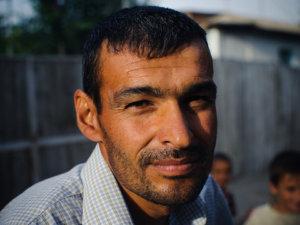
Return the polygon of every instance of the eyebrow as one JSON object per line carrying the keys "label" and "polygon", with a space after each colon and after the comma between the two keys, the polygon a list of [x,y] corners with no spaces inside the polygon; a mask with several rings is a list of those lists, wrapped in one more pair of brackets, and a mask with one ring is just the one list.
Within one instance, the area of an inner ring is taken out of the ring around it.
{"label": "eyebrow", "polygon": [[[113,96],[115,102],[120,102],[124,98],[131,96],[138,95],[146,95],[154,97],[162,97],[166,95],[166,92],[163,92],[160,88],[156,88],[149,86],[140,86],[142,87],[137,87],[127,88],[120,91],[114,94],[114,98]],[[213,81],[206,81],[204,82],[195,84],[183,91],[183,94],[186,95],[208,91],[212,92],[215,98],[216,94],[216,91],[217,87]]]}
{"label": "eyebrow", "polygon": [[206,81],[201,83],[198,83],[188,88],[184,93],[189,94],[187,95],[197,93],[204,92],[208,91],[212,93],[214,98],[216,97],[217,87],[215,83],[211,80],[210,81]]}
{"label": "eyebrow", "polygon": [[138,95],[147,95],[155,97],[163,97],[164,94],[161,89],[157,88],[154,88],[150,86],[141,86],[143,87],[138,87],[128,88],[120,91],[114,94],[114,100],[117,102],[124,98],[129,97],[127,96]]}

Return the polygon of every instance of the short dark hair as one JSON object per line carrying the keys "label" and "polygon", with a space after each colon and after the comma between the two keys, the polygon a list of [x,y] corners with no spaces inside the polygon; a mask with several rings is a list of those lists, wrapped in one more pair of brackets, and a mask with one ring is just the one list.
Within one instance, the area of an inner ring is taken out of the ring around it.
{"label": "short dark hair", "polygon": [[230,164],[232,164],[231,158],[226,154],[222,152],[218,152],[216,153],[215,153],[214,158],[213,160],[215,161],[219,160],[221,161],[225,161],[229,163]]}
{"label": "short dark hair", "polygon": [[103,41],[107,41],[107,49],[116,53],[122,51],[125,46],[133,53],[137,54],[140,57],[145,57],[149,59],[153,58],[157,58],[169,55],[176,52],[180,47],[198,40],[203,41],[207,47],[206,33],[196,22],[184,14],[171,9],[151,6],[141,6],[121,10],[101,21],[91,33],[85,43],[83,53],[83,89],[93,100],[100,114],[101,106],[99,90],[101,86],[101,70],[99,62],[100,56],[100,51]]}
{"label": "short dark hair", "polygon": [[300,174],[300,153],[299,151],[291,150],[286,150],[279,153],[274,157],[269,166],[269,180],[275,185],[277,185],[282,177],[287,174]]}

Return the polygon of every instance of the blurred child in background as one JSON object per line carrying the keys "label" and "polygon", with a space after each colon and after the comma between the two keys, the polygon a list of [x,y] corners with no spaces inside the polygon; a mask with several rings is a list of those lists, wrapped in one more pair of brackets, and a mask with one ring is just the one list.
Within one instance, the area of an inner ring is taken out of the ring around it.
{"label": "blurred child in background", "polygon": [[211,174],[214,178],[221,188],[228,203],[232,216],[236,216],[236,210],[234,198],[232,194],[227,190],[227,185],[231,178],[232,172],[232,163],[230,157],[223,153],[216,153],[214,157],[212,168],[211,170]]}
{"label": "blurred child in background", "polygon": [[300,152],[294,151],[283,151],[275,156],[271,162],[269,168],[269,187],[271,192],[274,197],[274,202],[270,204],[266,204],[261,206],[256,207],[251,213],[246,221],[245,225],[300,225]]}

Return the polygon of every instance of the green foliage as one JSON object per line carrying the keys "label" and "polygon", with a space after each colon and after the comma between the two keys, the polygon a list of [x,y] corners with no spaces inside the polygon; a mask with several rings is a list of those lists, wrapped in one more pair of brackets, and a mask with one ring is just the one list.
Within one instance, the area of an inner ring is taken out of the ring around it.
{"label": "green foliage", "polygon": [[[9,35],[0,29],[0,53],[6,53],[13,52],[13,54],[81,54],[83,44],[89,32],[101,19],[122,7],[122,0],[31,0],[36,16],[27,21],[25,21],[21,24],[9,28]],[[133,5],[132,0],[128,1]]]}

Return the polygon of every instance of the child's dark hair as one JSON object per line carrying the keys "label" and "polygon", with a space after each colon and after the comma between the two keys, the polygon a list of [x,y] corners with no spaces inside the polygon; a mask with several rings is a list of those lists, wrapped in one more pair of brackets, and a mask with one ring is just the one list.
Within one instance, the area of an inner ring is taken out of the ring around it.
{"label": "child's dark hair", "polygon": [[282,177],[286,174],[300,174],[300,153],[299,151],[289,150],[285,150],[276,155],[271,162],[269,168],[269,180],[275,185],[277,185]]}
{"label": "child's dark hair", "polygon": [[225,161],[231,164],[232,164],[232,162],[230,158],[227,154],[220,152],[219,152],[215,154],[214,157],[214,161],[220,160],[221,161]]}

